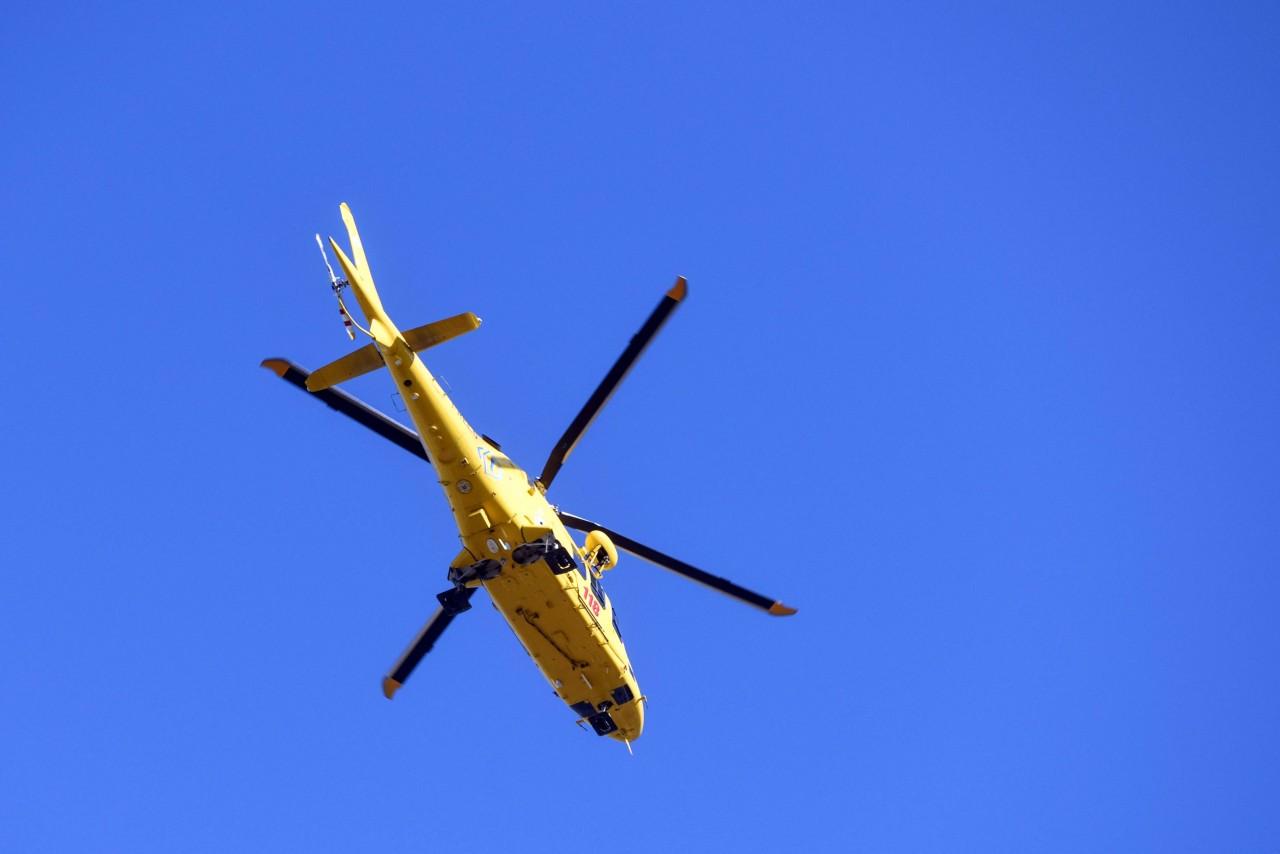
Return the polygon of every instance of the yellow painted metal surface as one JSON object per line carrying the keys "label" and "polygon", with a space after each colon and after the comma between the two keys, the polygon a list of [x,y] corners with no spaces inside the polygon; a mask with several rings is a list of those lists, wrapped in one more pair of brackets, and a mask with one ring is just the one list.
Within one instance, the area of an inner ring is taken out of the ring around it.
{"label": "yellow painted metal surface", "polygon": [[[312,372],[306,381],[306,388],[311,391],[320,391],[379,369],[383,366],[382,354],[376,343],[371,343]],[[479,328],[481,320],[472,313],[468,312],[405,331],[402,336],[407,345],[417,353]]]}
{"label": "yellow painted metal surface", "polygon": [[371,343],[318,369],[307,378],[306,386],[309,391],[320,391],[381,368],[383,363],[376,344]]}
{"label": "yellow painted metal surface", "polygon": [[[382,306],[350,209],[344,203],[341,210],[352,248],[349,258],[334,240],[330,241],[366,319],[367,327],[420,435],[455,520],[463,547],[472,560],[492,559],[504,562],[500,575],[481,584],[559,697],[571,706],[587,702],[595,711],[606,707],[619,729],[609,736],[620,741],[635,741],[643,729],[642,699],[625,648],[614,623],[612,604],[589,575],[575,569],[556,575],[544,560],[520,567],[511,554],[531,534],[550,532],[563,547],[579,558],[583,554],[542,493],[525,472],[470,427],[415,351],[437,342],[479,326],[473,314],[450,319],[448,327],[420,327],[415,340],[401,333]],[[461,553],[451,565],[469,565]],[[399,684],[383,687],[390,697]]]}
{"label": "yellow painted metal surface", "polygon": [[482,322],[474,313],[467,312],[456,316],[431,323],[405,331],[404,337],[409,346],[417,353],[479,328]]}

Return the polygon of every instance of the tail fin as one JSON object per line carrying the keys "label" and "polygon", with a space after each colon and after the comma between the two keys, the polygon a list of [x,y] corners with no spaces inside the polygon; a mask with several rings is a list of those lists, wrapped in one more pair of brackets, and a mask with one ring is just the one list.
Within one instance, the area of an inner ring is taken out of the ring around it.
{"label": "tail fin", "polygon": [[[371,343],[313,372],[306,381],[308,390],[314,392],[326,389],[345,381],[365,374],[382,367],[383,361],[375,345]],[[412,351],[419,352],[479,328],[481,321],[475,314],[468,312],[405,331],[402,336]]]}
{"label": "tail fin", "polygon": [[331,237],[329,241],[343,269],[369,324],[369,329],[378,343],[388,346],[395,338],[395,328],[387,316],[378,296],[353,216],[347,204],[343,202],[340,207],[343,220],[346,226],[354,258],[354,263]]}

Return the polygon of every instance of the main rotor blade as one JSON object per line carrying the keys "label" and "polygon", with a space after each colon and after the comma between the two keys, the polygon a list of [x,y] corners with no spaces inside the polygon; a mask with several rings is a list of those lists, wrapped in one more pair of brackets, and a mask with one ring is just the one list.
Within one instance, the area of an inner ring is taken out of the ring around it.
{"label": "main rotor blade", "polygon": [[430,461],[417,433],[350,395],[335,388],[331,388],[309,393],[305,383],[311,373],[287,360],[274,358],[263,360],[261,365],[341,413],[349,417],[426,461]]}
{"label": "main rotor blade", "polygon": [[[409,677],[421,660],[433,647],[435,643],[456,615],[446,614],[443,608],[437,608],[413,642],[406,649],[392,669],[384,679],[382,684],[384,695],[387,699],[392,699],[395,693]],[[475,588],[464,588],[466,592],[465,597],[468,602],[475,592]]]}
{"label": "main rotor blade", "polygon": [[776,616],[795,615],[796,610],[738,585],[726,579],[711,574],[588,520],[557,510],[557,515],[566,526],[585,532],[597,530],[605,534],[619,547],[648,561]]}
{"label": "main rotor blade", "polygon": [[687,293],[687,284],[684,277],[678,277],[674,285],[667,292],[641,328],[631,340],[626,348],[569,426],[555,447],[545,465],[539,480],[544,487],[549,487],[560,469],[586,431],[640,356]]}

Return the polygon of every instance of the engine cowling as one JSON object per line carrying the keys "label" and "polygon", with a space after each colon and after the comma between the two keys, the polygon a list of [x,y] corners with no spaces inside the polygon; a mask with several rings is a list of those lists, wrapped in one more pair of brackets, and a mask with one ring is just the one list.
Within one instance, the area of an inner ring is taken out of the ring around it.
{"label": "engine cowling", "polygon": [[585,561],[598,573],[611,569],[617,565],[618,557],[617,549],[609,537],[601,531],[593,530],[587,534],[585,545]]}

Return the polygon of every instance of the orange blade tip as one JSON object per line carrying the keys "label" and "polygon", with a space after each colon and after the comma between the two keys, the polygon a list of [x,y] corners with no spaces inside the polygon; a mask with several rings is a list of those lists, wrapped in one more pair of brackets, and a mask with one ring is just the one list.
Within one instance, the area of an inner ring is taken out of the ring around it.
{"label": "orange blade tip", "polygon": [[687,294],[687,282],[684,276],[680,276],[665,295],[677,301],[682,301]]}
{"label": "orange blade tip", "polygon": [[797,613],[797,609],[791,608],[782,604],[781,602],[774,602],[767,611],[772,615],[779,616],[788,616]]}
{"label": "orange blade tip", "polygon": [[280,377],[284,377],[289,367],[289,363],[282,359],[266,359],[261,362],[261,366],[267,368],[275,373]]}
{"label": "orange blade tip", "polygon": [[397,690],[403,685],[390,677],[385,677],[382,684],[384,696],[388,699],[392,699]]}

